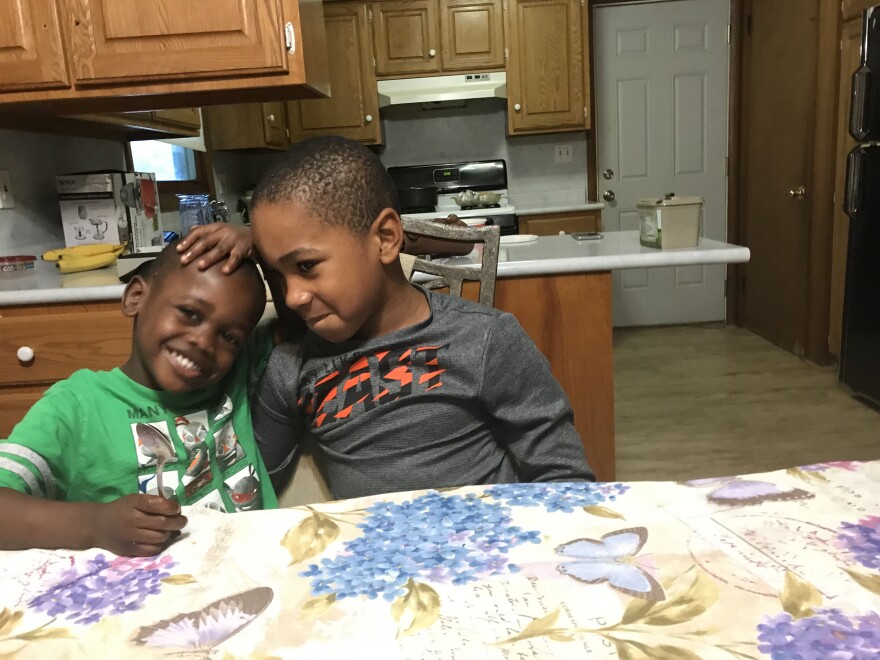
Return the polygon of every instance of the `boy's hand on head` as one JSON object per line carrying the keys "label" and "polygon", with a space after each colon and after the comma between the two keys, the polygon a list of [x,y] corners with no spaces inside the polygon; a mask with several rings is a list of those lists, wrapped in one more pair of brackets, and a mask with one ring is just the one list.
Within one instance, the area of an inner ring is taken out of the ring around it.
{"label": "boy's hand on head", "polygon": [[112,502],[100,505],[92,522],[94,542],[95,546],[103,548],[118,555],[129,556],[153,556],[162,551],[174,535],[187,524],[187,519],[181,515],[181,509],[177,502],[154,495],[135,494],[122,497]]}
{"label": "boy's hand on head", "polygon": [[181,262],[185,265],[197,260],[197,268],[204,270],[226,259],[222,269],[226,273],[233,272],[242,260],[254,255],[254,247],[250,229],[246,226],[222,223],[194,226],[185,238],[178,243],[177,248]]}

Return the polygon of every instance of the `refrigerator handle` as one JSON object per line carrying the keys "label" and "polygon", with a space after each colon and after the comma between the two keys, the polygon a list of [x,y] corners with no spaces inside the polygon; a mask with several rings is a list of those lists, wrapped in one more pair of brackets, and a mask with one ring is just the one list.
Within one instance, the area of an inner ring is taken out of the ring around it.
{"label": "refrigerator handle", "polygon": [[854,217],[859,210],[860,196],[861,192],[860,183],[863,178],[863,162],[862,151],[860,147],[855,147],[847,157],[846,182],[844,194],[844,209],[848,216]]}
{"label": "refrigerator handle", "polygon": [[870,114],[870,107],[872,74],[869,68],[863,65],[852,75],[851,97],[850,132],[856,141],[862,141],[870,130],[870,126],[865,125]]}

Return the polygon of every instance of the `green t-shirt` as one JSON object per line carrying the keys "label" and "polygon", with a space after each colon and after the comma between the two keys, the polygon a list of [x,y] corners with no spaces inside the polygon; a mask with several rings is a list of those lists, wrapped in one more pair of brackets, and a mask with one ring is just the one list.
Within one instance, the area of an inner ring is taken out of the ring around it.
{"label": "green t-shirt", "polygon": [[156,473],[159,454],[168,456],[163,471],[163,492],[183,505],[203,505],[229,512],[277,507],[277,500],[254,441],[248,398],[250,360],[243,354],[226,377],[210,388],[189,393],[175,394],[151,390],[131,380],[120,369],[98,372],[83,369],[52,386],[17,425],[7,440],[0,441],[0,485],[37,496],[64,501],[109,502],[127,494],[158,492]]}

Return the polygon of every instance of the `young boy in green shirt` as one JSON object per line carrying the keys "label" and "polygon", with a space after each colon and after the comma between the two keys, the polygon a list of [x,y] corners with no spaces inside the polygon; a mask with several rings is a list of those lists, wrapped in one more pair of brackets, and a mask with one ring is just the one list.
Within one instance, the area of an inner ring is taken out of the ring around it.
{"label": "young boy in green shirt", "polygon": [[100,372],[83,369],[51,387],[0,445],[0,549],[100,547],[121,555],[155,555],[185,523],[180,504],[196,504],[230,512],[278,506],[253,438],[247,394],[251,366],[267,355],[272,343],[266,342],[260,355],[258,338],[251,335],[265,308],[265,285],[253,261],[245,260],[231,273],[225,274],[219,266],[201,270],[193,265],[182,265],[173,244],[127,285],[122,300],[122,313],[133,319],[132,355],[121,368]]}

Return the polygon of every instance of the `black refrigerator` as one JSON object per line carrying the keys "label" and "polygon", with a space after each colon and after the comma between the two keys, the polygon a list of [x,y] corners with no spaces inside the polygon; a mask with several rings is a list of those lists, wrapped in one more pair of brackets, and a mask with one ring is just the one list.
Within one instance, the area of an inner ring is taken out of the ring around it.
{"label": "black refrigerator", "polygon": [[852,388],[855,393],[880,405],[880,5],[864,11],[860,67],[853,75],[850,132],[859,143],[848,156],[844,205],[850,218],[840,368],[840,379]]}

